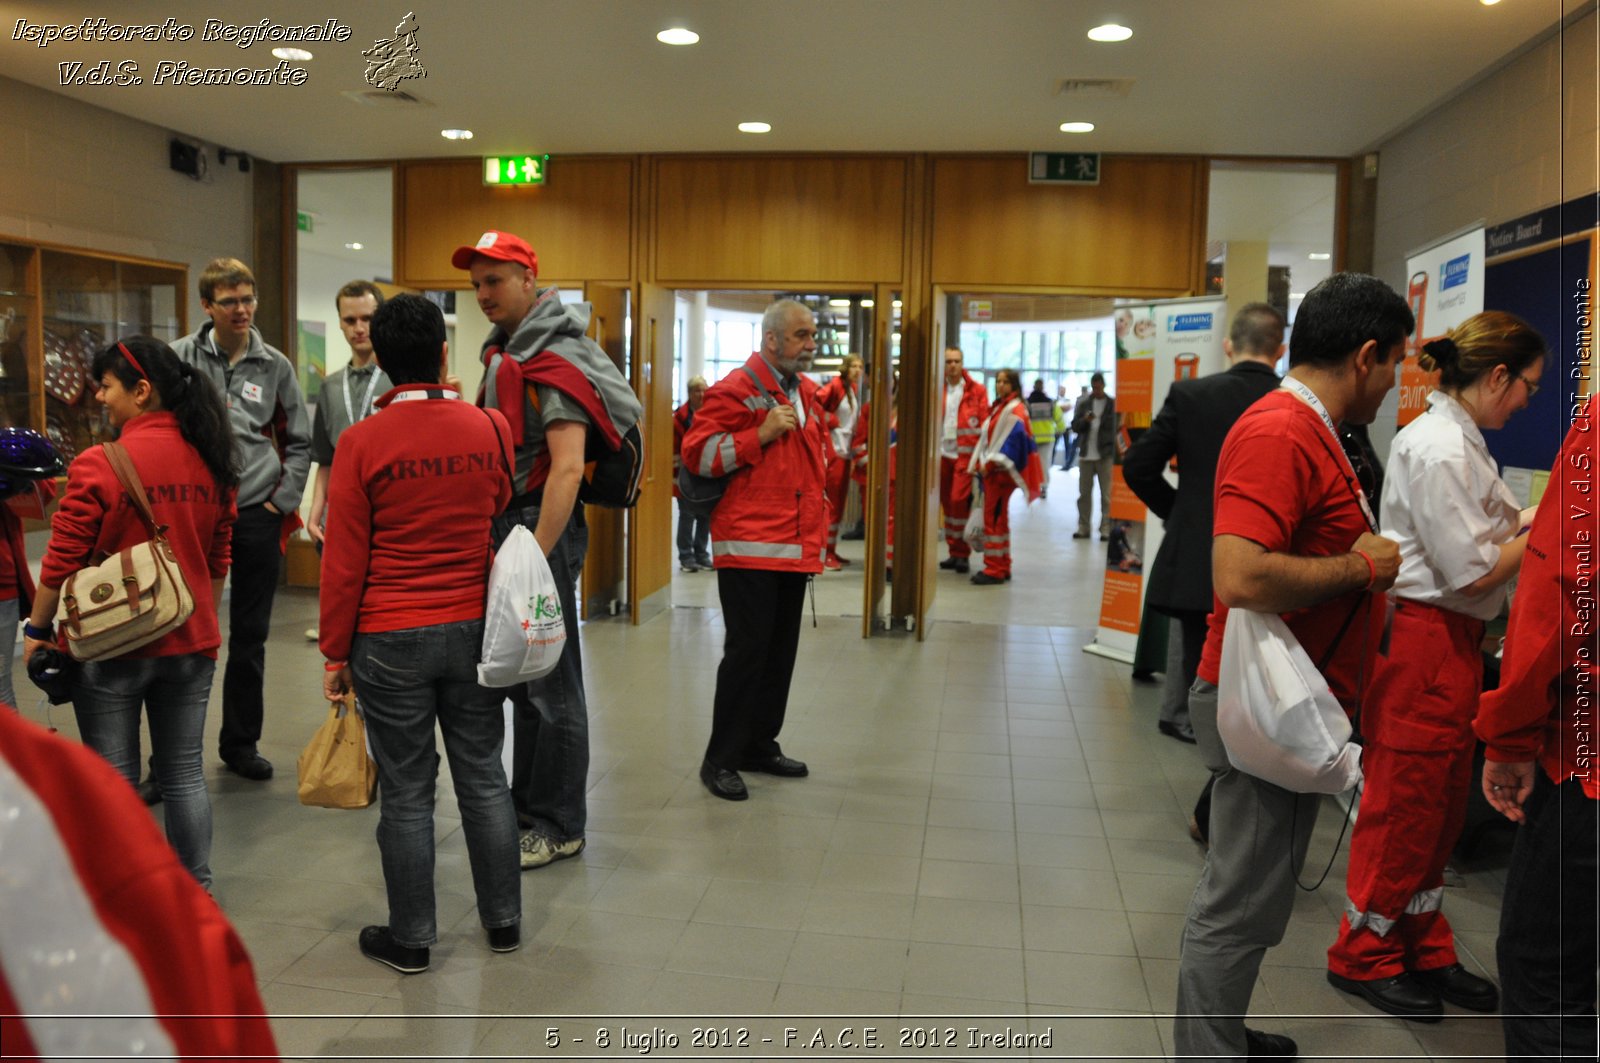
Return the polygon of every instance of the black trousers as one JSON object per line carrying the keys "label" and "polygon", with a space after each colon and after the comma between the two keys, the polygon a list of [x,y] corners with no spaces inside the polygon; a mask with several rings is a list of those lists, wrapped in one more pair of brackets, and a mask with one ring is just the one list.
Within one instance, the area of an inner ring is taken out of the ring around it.
{"label": "black trousers", "polygon": [[1526,820],[1518,829],[1508,869],[1496,953],[1502,988],[1502,1011],[1507,1059],[1595,1058],[1597,1047],[1596,1013],[1597,921],[1597,801],[1588,798],[1575,778],[1558,787],[1536,766],[1535,786],[1524,806]]}
{"label": "black trousers", "polygon": [[219,737],[219,752],[225,763],[255,753],[263,728],[265,647],[282,561],[281,538],[285,518],[260,504],[240,508],[233,532],[228,656],[223,681],[222,722]]}
{"label": "black trousers", "polygon": [[770,757],[781,752],[777,739],[783,723],[796,656],[807,580],[806,574],[757,570],[721,568],[717,570],[719,596],[726,630],[724,656],[718,670],[711,735],[705,758],[718,767],[737,770],[746,758]]}

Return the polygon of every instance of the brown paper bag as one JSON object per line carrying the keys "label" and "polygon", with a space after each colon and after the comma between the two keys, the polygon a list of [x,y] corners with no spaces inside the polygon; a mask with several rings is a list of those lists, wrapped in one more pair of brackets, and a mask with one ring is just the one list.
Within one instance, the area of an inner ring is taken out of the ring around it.
{"label": "brown paper bag", "polygon": [[354,694],[348,694],[342,703],[330,704],[329,716],[313,735],[298,759],[298,797],[302,804],[321,807],[351,809],[368,807],[374,799],[377,783],[376,765],[367,752],[364,721],[356,705]]}

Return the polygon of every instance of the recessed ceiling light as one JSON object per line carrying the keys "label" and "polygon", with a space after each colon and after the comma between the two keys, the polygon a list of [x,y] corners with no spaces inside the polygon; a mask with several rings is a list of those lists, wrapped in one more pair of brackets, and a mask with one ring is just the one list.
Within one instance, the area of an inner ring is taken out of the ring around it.
{"label": "recessed ceiling light", "polygon": [[836,308],[849,308],[852,302],[847,298],[836,298],[829,300],[829,306]]}
{"label": "recessed ceiling light", "polygon": [[441,136],[447,139],[454,140],[469,140],[473,138],[473,132],[469,129],[448,128],[441,130]]}
{"label": "recessed ceiling light", "polygon": [[742,122],[737,125],[740,132],[762,134],[770,132],[772,127],[769,123],[763,122],[756,121],[752,122]]}
{"label": "recessed ceiling light", "polygon": [[1105,43],[1122,42],[1132,37],[1133,31],[1127,27],[1112,23],[1108,23],[1094,28],[1088,31],[1087,36],[1092,40]]}
{"label": "recessed ceiling light", "polygon": [[1480,3],[1484,6],[1493,6],[1499,3],[1501,0],[1480,0]]}
{"label": "recessed ceiling light", "polygon": [[355,250],[359,251],[364,249],[364,245],[360,242],[348,242],[344,244],[346,249]]}
{"label": "recessed ceiling light", "polygon": [[683,46],[692,45],[698,42],[700,38],[698,34],[693,31],[683,27],[673,27],[660,31],[656,36],[657,40],[665,44],[677,46]]}
{"label": "recessed ceiling light", "polygon": [[872,299],[861,299],[860,305],[864,308],[873,308],[876,302]]}
{"label": "recessed ceiling light", "polygon": [[1331,259],[1331,253],[1325,252],[1310,252],[1307,259],[1318,261],[1325,261]]}
{"label": "recessed ceiling light", "polygon": [[902,301],[898,299],[892,301],[892,308],[896,309],[900,309],[902,306]]}
{"label": "recessed ceiling light", "polygon": [[282,47],[273,49],[271,54],[277,58],[292,61],[310,61],[313,57],[312,52],[299,48]]}
{"label": "recessed ceiling light", "polygon": [[1059,128],[1062,132],[1071,133],[1085,133],[1092,132],[1095,128],[1094,123],[1084,122],[1067,122],[1061,124]]}

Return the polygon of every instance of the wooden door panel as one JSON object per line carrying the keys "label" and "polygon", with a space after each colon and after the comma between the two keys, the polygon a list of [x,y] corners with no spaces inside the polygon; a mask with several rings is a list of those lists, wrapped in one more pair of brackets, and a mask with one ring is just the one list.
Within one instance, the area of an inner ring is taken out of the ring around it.
{"label": "wooden door panel", "polygon": [[675,298],[672,290],[641,284],[634,317],[635,346],[631,382],[645,410],[640,432],[644,443],[645,469],[639,502],[629,515],[628,554],[629,601],[632,621],[637,625],[669,605],[673,555],[672,501],[672,434]]}

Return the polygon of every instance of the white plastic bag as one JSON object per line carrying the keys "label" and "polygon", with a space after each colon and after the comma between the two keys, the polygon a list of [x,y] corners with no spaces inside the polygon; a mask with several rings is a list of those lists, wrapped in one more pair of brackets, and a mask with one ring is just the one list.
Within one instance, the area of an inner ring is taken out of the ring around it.
{"label": "white plastic bag", "polygon": [[1348,717],[1311,659],[1279,616],[1235,608],[1228,611],[1219,667],[1217,726],[1232,765],[1240,770],[1294,792],[1338,794],[1361,782],[1360,747],[1350,741],[1352,730]]}
{"label": "white plastic bag", "polygon": [[548,563],[531,532],[524,525],[513,528],[496,554],[489,578],[481,661],[478,667],[478,683],[485,688],[507,687],[542,677],[554,669],[561,658],[566,639],[564,619],[556,585]]}
{"label": "white plastic bag", "polygon": [[974,551],[980,554],[984,552],[986,541],[984,526],[983,495],[975,483],[973,492],[970,498],[970,511],[963,530],[962,537]]}

